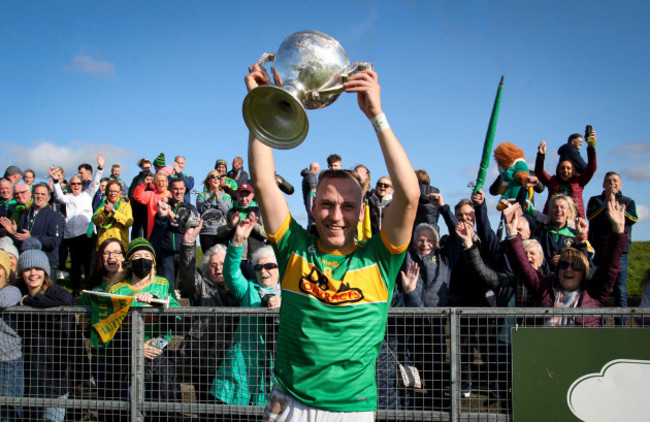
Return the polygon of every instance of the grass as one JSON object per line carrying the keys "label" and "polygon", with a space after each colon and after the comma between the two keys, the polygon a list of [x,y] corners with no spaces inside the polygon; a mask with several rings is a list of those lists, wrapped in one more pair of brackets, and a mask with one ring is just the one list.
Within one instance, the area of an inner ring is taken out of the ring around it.
{"label": "grass", "polygon": [[643,241],[641,242],[633,242],[629,254],[627,288],[629,296],[641,296],[643,292],[640,284],[646,272],[650,267],[650,241]]}

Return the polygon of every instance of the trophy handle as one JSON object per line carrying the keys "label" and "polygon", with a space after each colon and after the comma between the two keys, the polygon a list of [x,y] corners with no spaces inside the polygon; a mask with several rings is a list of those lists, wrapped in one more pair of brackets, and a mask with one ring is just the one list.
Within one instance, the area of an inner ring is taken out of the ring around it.
{"label": "trophy handle", "polygon": [[257,64],[263,67],[269,62],[274,61],[275,59],[276,54],[274,53],[266,52],[258,59]]}
{"label": "trophy handle", "polygon": [[[343,70],[340,75],[342,83],[345,83],[352,74],[362,71],[366,69],[373,69],[373,64],[368,62],[356,61]],[[307,97],[317,101],[322,96],[326,96],[334,94],[339,94],[343,92],[344,88],[342,84],[339,84],[334,86],[329,87],[316,91],[310,91],[305,93]],[[271,54],[270,52],[265,54]]]}

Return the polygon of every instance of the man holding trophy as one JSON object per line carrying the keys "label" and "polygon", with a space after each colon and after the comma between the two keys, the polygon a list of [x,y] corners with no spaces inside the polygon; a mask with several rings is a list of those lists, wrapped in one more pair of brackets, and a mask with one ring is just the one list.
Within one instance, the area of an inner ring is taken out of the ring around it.
{"label": "man holding trophy", "polygon": [[[276,383],[264,412],[264,420],[273,422],[310,420],[373,421],[377,403],[375,364],[384,336],[388,309],[397,277],[409,242],[420,193],[416,176],[406,153],[390,127],[382,110],[377,73],[368,68],[343,79],[342,87],[345,92],[356,93],[360,109],[372,123],[394,187],[393,203],[386,211],[381,235],[372,237],[367,243],[356,245],[354,237],[358,223],[365,215],[360,184],[353,173],[345,170],[327,170],[321,174],[312,209],[318,236],[312,236],[292,218],[286,200],[275,182],[273,149],[258,139],[252,129],[249,138],[249,160],[252,180],[267,233],[275,250],[280,271],[283,300],[274,366]],[[259,63],[250,67],[245,80],[248,91],[269,86],[271,81],[265,69]]]}

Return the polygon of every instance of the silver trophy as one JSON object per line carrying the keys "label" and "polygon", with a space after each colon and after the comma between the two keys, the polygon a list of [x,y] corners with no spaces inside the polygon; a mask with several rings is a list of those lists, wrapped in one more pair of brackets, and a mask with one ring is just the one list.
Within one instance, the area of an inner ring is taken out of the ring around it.
{"label": "silver trophy", "polygon": [[246,124],[255,137],[271,147],[279,149],[290,149],[299,145],[307,135],[309,127],[306,109],[316,109],[325,107],[334,102],[343,91],[343,84],[351,74],[368,68],[372,69],[372,64],[365,62],[355,62],[351,65],[345,51],[336,39],[321,32],[311,30],[294,33],[284,40],[276,53],[264,53],[257,62],[261,66],[273,61],[272,72],[275,85],[260,86],[250,91],[243,102],[243,116]]}

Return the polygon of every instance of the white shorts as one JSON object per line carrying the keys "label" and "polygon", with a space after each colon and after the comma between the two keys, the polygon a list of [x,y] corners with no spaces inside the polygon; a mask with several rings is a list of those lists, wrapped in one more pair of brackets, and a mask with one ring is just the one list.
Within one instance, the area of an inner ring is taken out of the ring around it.
{"label": "white shorts", "polygon": [[262,420],[265,422],[362,422],[374,422],[375,411],[359,412],[333,412],[310,407],[296,400],[292,397],[284,392],[275,385],[273,390],[265,407]]}

